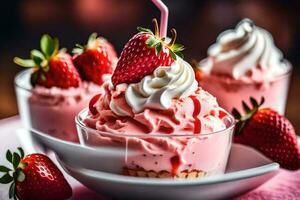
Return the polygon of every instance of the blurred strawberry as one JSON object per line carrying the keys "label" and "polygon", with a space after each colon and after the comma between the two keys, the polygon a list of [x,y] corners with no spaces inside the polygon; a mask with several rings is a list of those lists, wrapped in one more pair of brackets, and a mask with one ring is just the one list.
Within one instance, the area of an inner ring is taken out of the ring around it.
{"label": "blurred strawberry", "polygon": [[300,169],[300,151],[299,147],[297,143],[297,137],[293,126],[288,119],[269,108],[260,108],[264,101],[264,97],[259,104],[255,99],[251,97],[250,100],[252,105],[251,109],[243,100],[242,104],[246,114],[243,116],[235,109],[233,109],[232,113],[238,121],[236,128],[234,140],[235,142],[240,143],[251,146],[258,150],[268,157],[274,161],[279,163],[281,167],[292,170]]}
{"label": "blurred strawberry", "polygon": [[200,63],[195,60],[192,60],[191,62],[191,66],[193,67],[195,75],[195,79],[196,79],[198,83],[203,79],[203,71],[199,68],[198,63]]}
{"label": "blurred strawberry", "polygon": [[12,153],[8,150],[6,154],[6,158],[13,165],[13,170],[4,166],[0,166],[0,172],[3,172],[4,174],[0,179],[0,184],[6,184],[11,183],[9,190],[9,198],[24,200],[33,200],[37,199],[50,200],[62,200],[70,198],[72,195],[72,190],[70,186],[59,169],[57,167],[48,157],[42,154],[37,153],[28,155],[24,158],[24,152],[22,148],[18,148],[19,153],[16,152]]}
{"label": "blurred strawberry", "polygon": [[182,45],[176,44],[175,43],[177,35],[175,28],[171,30],[172,38],[170,42],[166,44],[165,38],[160,38],[160,35],[156,19],[153,20],[155,31],[155,33],[148,29],[138,27],[139,32],[131,38],[125,46],[122,52],[115,71],[112,77],[112,82],[115,86],[121,83],[133,83],[138,82],[142,79],[147,75],[152,74],[155,69],[160,66],[169,66],[176,60],[177,56],[182,56],[181,51],[184,49]]}
{"label": "blurred strawberry", "polygon": [[103,75],[108,74],[112,74],[115,67],[115,63],[117,62],[117,55],[111,43],[102,37],[97,37],[97,33],[92,33],[89,38],[87,45],[83,46],[76,44],[77,48],[73,48],[73,53],[77,54],[74,57],[74,63],[81,75],[85,80],[91,81],[99,85],[100,85],[105,81]]}
{"label": "blurred strawberry", "polygon": [[16,57],[14,58],[14,62],[19,65],[24,67],[33,68],[33,72],[31,76],[31,82],[34,87],[37,84],[48,88],[53,87],[67,88],[72,87],[78,87],[81,82],[81,79],[77,71],[72,62],[72,57],[63,50],[59,50],[59,42],[57,38],[53,38],[46,34],[42,36],[40,43],[41,51],[34,49],[30,52],[30,59],[23,59]]}

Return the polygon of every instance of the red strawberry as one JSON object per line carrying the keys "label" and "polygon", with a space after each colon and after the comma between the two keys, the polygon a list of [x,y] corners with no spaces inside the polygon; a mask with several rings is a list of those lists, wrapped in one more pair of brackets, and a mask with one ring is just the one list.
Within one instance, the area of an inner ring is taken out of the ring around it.
{"label": "red strawberry", "polygon": [[95,83],[100,85],[104,82],[103,75],[106,74],[112,74],[115,67],[115,63],[117,60],[117,55],[111,43],[110,43],[105,39],[101,37],[97,37],[96,32],[90,35],[87,45],[83,47],[83,46],[76,44],[77,48],[73,49],[73,53],[78,54],[74,56],[74,63],[81,75],[85,80],[91,81]]}
{"label": "red strawberry", "polygon": [[159,32],[158,25],[156,19],[153,20],[155,31],[155,35],[151,30],[139,27],[138,29],[140,32],[131,38],[125,46],[122,52],[115,71],[112,77],[112,82],[115,86],[121,83],[133,83],[138,82],[142,79],[147,75],[152,74],[155,69],[160,66],[170,66],[176,59],[176,55],[182,56],[181,51],[184,49],[182,45],[174,44],[177,36],[175,28],[171,30],[173,36],[170,43],[166,43],[164,38],[159,38]]}
{"label": "red strawberry", "polygon": [[14,62],[19,65],[25,67],[30,67],[34,69],[34,70],[31,76],[31,82],[34,87],[37,84],[48,88],[56,86],[61,88],[78,87],[81,82],[81,79],[77,71],[72,62],[72,57],[63,50],[59,51],[59,42],[57,38],[52,38],[48,35],[43,35],[40,42],[41,47],[41,51],[35,49],[30,52],[30,59],[23,59],[16,57],[14,58]]}
{"label": "red strawberry", "polygon": [[203,71],[199,68],[198,63],[196,60],[192,60],[191,64],[194,70],[195,75],[195,79],[199,82],[203,79]]}
{"label": "red strawberry", "polygon": [[251,97],[250,100],[253,108],[249,108],[245,102],[242,102],[246,115],[242,116],[235,108],[232,112],[235,117],[239,120],[236,126],[235,139],[234,137],[235,142],[236,142],[251,146],[260,151],[265,155],[274,161],[279,163],[281,167],[292,170],[300,169],[300,151],[299,147],[297,143],[297,137],[293,126],[288,119],[269,108],[260,108],[264,101],[264,97],[258,105],[256,100]]}
{"label": "red strawberry", "polygon": [[48,157],[42,154],[31,154],[24,157],[24,153],[22,149],[18,147],[19,153],[14,152],[13,154],[8,150],[6,154],[6,159],[12,164],[14,171],[4,166],[0,166],[0,172],[4,172],[4,175],[0,179],[0,184],[6,184],[11,183],[9,191],[9,198],[24,200],[42,199],[45,200],[62,200],[70,198],[72,195],[72,190],[70,186],[59,169],[57,167]]}

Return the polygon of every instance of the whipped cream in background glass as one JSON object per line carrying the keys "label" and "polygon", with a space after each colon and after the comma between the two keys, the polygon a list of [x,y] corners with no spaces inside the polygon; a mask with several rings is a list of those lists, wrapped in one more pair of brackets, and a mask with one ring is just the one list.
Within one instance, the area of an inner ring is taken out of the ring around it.
{"label": "whipped cream in background glass", "polygon": [[125,83],[114,86],[110,82],[106,82],[103,86],[104,91],[94,106],[97,110],[99,114],[95,115],[89,113],[82,117],[80,113],[78,118],[83,118],[83,122],[88,129],[83,128],[79,126],[79,132],[82,136],[84,145],[95,146],[121,147],[126,148],[126,152],[135,152],[127,155],[124,164],[127,169],[134,170],[144,170],[148,172],[162,173],[167,172],[171,176],[177,176],[184,171],[184,173],[189,173],[193,171],[200,172],[204,175],[220,173],[224,173],[230,148],[234,121],[230,115],[218,105],[216,98],[198,86],[193,69],[189,64],[180,58],[177,59],[170,67],[161,66],[157,67],[152,74],[144,77],[140,82],[128,84]]}
{"label": "whipped cream in background glass", "polygon": [[200,85],[217,97],[221,106],[230,111],[235,107],[241,110],[241,100],[248,101],[250,96],[259,100],[263,95],[266,100],[264,106],[269,106],[281,113],[284,114],[291,72],[292,67],[289,62],[284,59],[282,53],[275,45],[271,34],[265,30],[256,26],[250,19],[244,19],[232,30],[228,30],[220,34],[217,39],[215,44],[211,45],[208,50],[208,57],[199,63],[199,67],[204,74],[204,78],[200,81]]}

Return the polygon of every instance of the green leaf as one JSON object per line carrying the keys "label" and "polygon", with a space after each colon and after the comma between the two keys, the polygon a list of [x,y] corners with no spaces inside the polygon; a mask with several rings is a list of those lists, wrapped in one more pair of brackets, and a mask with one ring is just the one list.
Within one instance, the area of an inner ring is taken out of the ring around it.
{"label": "green leaf", "polygon": [[67,52],[67,49],[66,48],[62,48],[58,51],[63,53]]}
{"label": "green leaf", "polygon": [[79,44],[75,44],[75,47],[83,49],[85,47]]}
{"label": "green leaf", "polygon": [[157,56],[160,52],[162,48],[162,44],[160,41],[156,46],[155,51],[156,49],[156,54]]}
{"label": "green leaf", "polygon": [[24,155],[24,150],[20,147],[17,148],[20,153],[21,158],[24,158],[25,154]]}
{"label": "green leaf", "polygon": [[83,48],[74,48],[72,51],[73,54],[82,54],[83,52]]}
{"label": "green leaf", "polygon": [[146,45],[150,47],[156,46],[159,42],[160,44],[160,41],[154,37],[149,37],[146,42]]}
{"label": "green leaf", "polygon": [[246,101],[242,101],[242,105],[245,112],[248,113],[251,111],[251,110],[245,102]]}
{"label": "green leaf", "polygon": [[12,154],[10,150],[7,150],[6,154],[6,158],[11,164],[12,162]]}
{"label": "green leaf", "polygon": [[140,32],[145,32],[153,34],[153,32],[149,29],[141,27],[137,27],[137,30]]}
{"label": "green leaf", "polygon": [[12,177],[7,173],[0,178],[0,183],[2,184],[6,184],[11,182],[12,180],[13,182],[13,177]]}
{"label": "green leaf", "polygon": [[93,32],[95,33],[93,33],[89,36],[87,45],[89,46],[93,44],[92,43],[97,39],[97,33]]}
{"label": "green leaf", "polygon": [[8,172],[12,170],[10,169],[5,166],[0,166],[0,172]]}
{"label": "green leaf", "polygon": [[46,77],[44,73],[42,73],[41,72],[40,77],[42,81],[46,81]]}
{"label": "green leaf", "polygon": [[19,164],[21,159],[19,154],[18,154],[14,152],[13,155],[13,161],[12,161],[14,169],[16,169],[17,168]]}
{"label": "green leaf", "polygon": [[172,47],[172,49],[174,53],[182,51],[185,49],[183,45],[179,44],[174,44]]}
{"label": "green leaf", "polygon": [[183,53],[178,51],[179,52],[175,52],[176,55],[181,58],[185,58],[184,57]]}
{"label": "green leaf", "polygon": [[50,57],[51,57],[55,55],[59,52],[59,42],[58,38],[55,37],[53,40],[54,46],[54,50]]}
{"label": "green leaf", "polygon": [[23,171],[22,170],[18,170],[17,177],[17,181],[22,182],[25,180],[25,175]]}
{"label": "green leaf", "polygon": [[240,119],[241,118],[241,114],[239,112],[236,108],[233,108],[232,113],[231,111],[232,115],[236,118],[234,119]]}
{"label": "green leaf", "polygon": [[14,195],[15,197],[15,182],[12,182],[9,188],[9,196],[10,200]]}
{"label": "green leaf", "polygon": [[13,60],[15,64],[19,65],[23,67],[35,67],[36,65],[34,61],[30,59],[22,59],[18,57],[15,57]]}
{"label": "green leaf", "polygon": [[49,69],[48,60],[44,60],[40,63],[40,67],[41,66],[43,71],[46,72],[48,72],[50,68]]}
{"label": "green leaf", "polygon": [[256,100],[252,97],[250,97],[250,101],[253,107],[253,108],[258,107],[258,104]]}
{"label": "green leaf", "polygon": [[30,82],[32,86],[35,86],[37,82],[38,78],[38,71],[35,72],[31,74]]}
{"label": "green leaf", "polygon": [[171,57],[175,60],[177,59],[176,54],[172,51],[170,50]]}
{"label": "green leaf", "polygon": [[30,53],[30,56],[32,60],[33,60],[35,64],[40,65],[40,64],[45,58],[42,52],[38,51],[40,50],[33,49]]}
{"label": "green leaf", "polygon": [[259,105],[260,107],[265,101],[265,99],[262,95],[261,101]]}
{"label": "green leaf", "polygon": [[46,58],[51,58],[49,57],[53,54],[54,50],[54,42],[52,38],[52,37],[47,34],[44,34],[41,39],[40,44],[42,52],[45,54]]}

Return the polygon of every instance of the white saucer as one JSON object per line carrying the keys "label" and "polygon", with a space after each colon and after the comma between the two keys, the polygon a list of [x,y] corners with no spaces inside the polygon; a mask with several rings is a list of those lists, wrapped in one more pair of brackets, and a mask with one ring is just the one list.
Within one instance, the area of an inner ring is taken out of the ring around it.
{"label": "white saucer", "polygon": [[[180,180],[168,179],[146,178],[131,177],[115,174],[82,168],[74,167],[71,165],[67,164],[57,157],[57,159],[64,169],[73,177],[91,189],[92,189],[100,194],[105,195],[119,199],[195,199],[225,199],[230,198],[251,190],[259,186],[274,176],[279,168],[279,164],[270,162],[268,159],[258,156],[256,161],[252,159],[258,154],[252,149],[241,145],[233,145],[231,154],[231,158],[228,164],[228,170],[224,175],[220,175],[202,178],[203,179],[190,179]],[[247,159],[239,160],[241,155],[247,155]],[[257,167],[253,167],[253,165],[258,165]]]}
{"label": "white saucer", "polygon": [[97,150],[54,138],[45,134],[35,131],[30,132],[23,130],[21,135],[23,142],[28,143],[41,144],[48,149],[52,149],[56,154],[58,160],[64,169],[72,176],[83,184],[101,194],[123,199],[195,199],[210,199],[229,198],[243,193],[250,190],[254,189],[274,176],[279,168],[278,164],[273,162],[252,148],[237,144],[233,144],[225,175],[214,176],[191,180],[191,179],[180,180],[166,179],[156,179],[131,177],[115,174],[121,172],[120,156],[124,156],[106,149]]}

